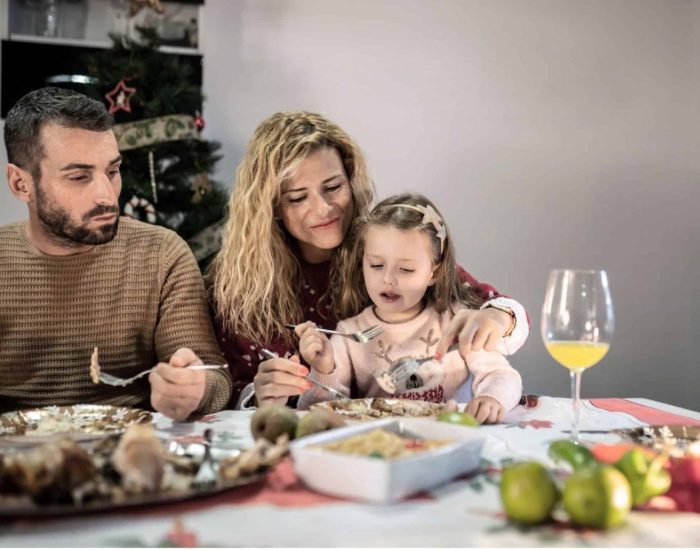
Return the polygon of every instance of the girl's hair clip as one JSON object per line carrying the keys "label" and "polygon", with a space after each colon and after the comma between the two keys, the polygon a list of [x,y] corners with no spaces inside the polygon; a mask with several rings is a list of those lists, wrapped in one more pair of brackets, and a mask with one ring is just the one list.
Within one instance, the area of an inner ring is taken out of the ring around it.
{"label": "girl's hair clip", "polygon": [[441,217],[431,205],[413,205],[400,203],[392,206],[397,207],[401,207],[416,211],[424,215],[420,226],[425,226],[432,225],[436,232],[436,236],[440,239],[440,252],[442,256],[444,246],[444,242],[446,235],[445,225]]}

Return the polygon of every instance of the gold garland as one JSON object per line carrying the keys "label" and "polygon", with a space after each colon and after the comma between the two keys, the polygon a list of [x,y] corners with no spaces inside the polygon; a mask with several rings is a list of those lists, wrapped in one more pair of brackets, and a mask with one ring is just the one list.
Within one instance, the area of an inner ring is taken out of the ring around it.
{"label": "gold garland", "polygon": [[178,115],[170,115],[115,125],[113,129],[115,134],[120,152],[165,142],[187,139],[201,139],[193,116],[180,114]]}

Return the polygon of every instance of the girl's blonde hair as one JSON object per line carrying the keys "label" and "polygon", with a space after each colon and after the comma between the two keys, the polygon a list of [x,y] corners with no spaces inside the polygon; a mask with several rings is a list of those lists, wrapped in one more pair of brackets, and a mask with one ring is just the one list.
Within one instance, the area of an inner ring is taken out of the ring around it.
{"label": "girl's blonde hair", "polygon": [[[427,289],[425,297],[434,307],[438,313],[444,312],[456,302],[464,304],[471,308],[479,308],[485,302],[475,291],[461,282],[457,277],[455,253],[452,239],[442,216],[433,203],[421,194],[413,193],[404,193],[387,198],[375,206],[370,213],[357,217],[350,232],[353,245],[342,249],[337,256],[337,268],[341,276],[336,287],[335,303],[340,319],[355,316],[371,303],[365,284],[362,265],[364,252],[365,237],[369,226],[389,226],[404,231],[420,230],[430,236],[433,252],[434,284]],[[442,240],[438,235],[438,228],[431,224],[423,224],[423,214],[411,207],[432,207],[441,219],[445,234]]]}
{"label": "girl's blonde hair", "polygon": [[[273,115],[259,125],[254,133],[245,156],[237,169],[234,186],[228,205],[228,216],[222,232],[222,247],[212,263],[208,275],[211,296],[217,317],[227,333],[233,332],[256,342],[269,342],[273,336],[280,333],[291,339],[291,331],[286,331],[283,324],[302,322],[303,316],[299,300],[302,276],[298,261],[290,247],[294,242],[274,213],[280,198],[282,182],[293,176],[298,166],[308,155],[325,148],[334,149],[339,155],[351,187],[354,215],[365,215],[373,198],[373,187],[369,179],[364,158],[359,146],[338,126],[320,115],[306,112],[281,112]],[[331,277],[336,276],[337,270],[332,268]]]}

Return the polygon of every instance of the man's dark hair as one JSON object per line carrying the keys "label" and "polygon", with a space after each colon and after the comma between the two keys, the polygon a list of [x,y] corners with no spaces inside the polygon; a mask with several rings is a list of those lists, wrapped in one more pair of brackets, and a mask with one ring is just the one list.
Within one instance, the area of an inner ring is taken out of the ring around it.
{"label": "man's dark hair", "polygon": [[8,161],[31,173],[32,177],[38,182],[41,176],[40,163],[44,156],[43,145],[40,138],[41,129],[47,124],[54,124],[69,128],[76,128],[99,132],[109,130],[113,125],[113,119],[103,104],[76,91],[54,87],[45,87],[26,94],[10,109],[7,115],[4,128],[4,136]]}

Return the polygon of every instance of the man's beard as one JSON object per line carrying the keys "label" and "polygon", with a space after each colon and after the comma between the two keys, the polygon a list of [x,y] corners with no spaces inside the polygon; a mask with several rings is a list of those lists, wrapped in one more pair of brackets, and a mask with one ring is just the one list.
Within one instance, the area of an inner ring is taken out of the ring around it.
{"label": "man's beard", "polygon": [[87,224],[92,217],[113,213],[118,214],[114,221],[100,226],[95,229],[90,229],[83,225],[74,224],[71,220],[68,212],[62,208],[50,203],[37,188],[37,208],[39,220],[47,231],[61,244],[76,247],[83,245],[98,245],[110,242],[116,236],[119,220],[119,211],[118,206],[99,205],[84,215],[81,219]]}

